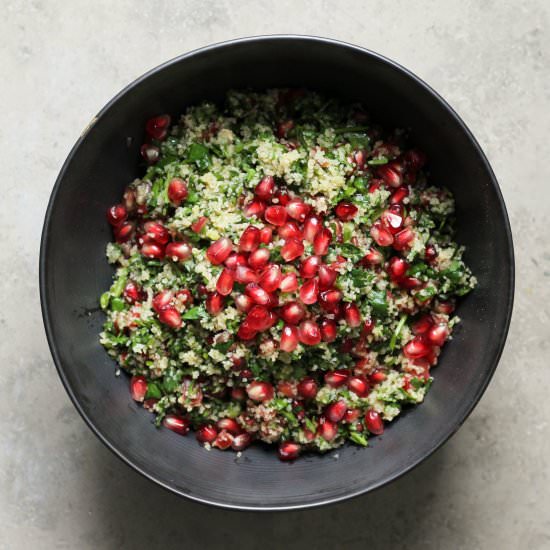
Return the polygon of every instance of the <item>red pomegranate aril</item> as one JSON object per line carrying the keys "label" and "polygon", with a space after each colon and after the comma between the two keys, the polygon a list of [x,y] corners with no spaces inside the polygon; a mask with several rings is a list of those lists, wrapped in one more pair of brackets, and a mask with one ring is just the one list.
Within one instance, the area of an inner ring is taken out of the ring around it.
{"label": "red pomegranate aril", "polygon": [[286,121],[280,122],[277,127],[277,136],[279,139],[283,139],[287,137],[288,132],[294,128],[294,121],[292,120],[288,120]]}
{"label": "red pomegranate aril", "polygon": [[162,259],[164,256],[164,248],[160,245],[153,243],[146,243],[141,246],[140,252],[144,257],[152,259]]}
{"label": "red pomegranate aril", "polygon": [[335,402],[328,405],[325,409],[324,414],[326,418],[332,422],[336,423],[340,422],[343,418],[345,414],[347,409],[347,405],[345,401],[340,400]]}
{"label": "red pomegranate aril", "polygon": [[109,208],[107,212],[107,220],[112,226],[116,226],[120,224],[126,220],[127,216],[127,212],[125,207],[121,204],[117,204]]}
{"label": "red pomegranate aril", "polygon": [[152,306],[155,311],[159,313],[165,309],[171,304],[173,297],[172,291],[167,290],[163,290],[154,296],[152,302]]}
{"label": "red pomegranate aril", "polygon": [[259,270],[263,268],[268,264],[270,256],[270,251],[266,248],[259,248],[250,254],[248,260],[248,264],[251,268],[255,270]]}
{"label": "red pomegranate aril", "polygon": [[286,262],[290,262],[301,256],[304,252],[304,246],[301,240],[294,238],[288,238],[285,242],[280,252],[282,257]]}
{"label": "red pomegranate aril", "polygon": [[231,253],[228,257],[224,262],[225,267],[230,269],[235,271],[238,266],[246,266],[248,262],[248,258],[246,254],[242,253],[231,252]]}
{"label": "red pomegranate aril", "polygon": [[141,294],[140,288],[132,281],[129,281],[126,285],[123,292],[124,297],[128,303],[132,304],[140,300]]}
{"label": "red pomegranate aril", "polygon": [[253,301],[255,303],[259,305],[266,305],[270,302],[270,298],[269,293],[265,291],[262,287],[255,283],[248,283],[245,288],[245,292]]}
{"label": "red pomegranate aril", "polygon": [[254,303],[250,297],[244,294],[239,294],[234,298],[235,304],[238,310],[242,312],[247,312],[253,307]]}
{"label": "red pomegranate aril", "polygon": [[251,252],[258,248],[260,241],[260,230],[256,227],[252,226],[248,226],[244,231],[241,236],[239,242],[239,251],[244,252]]}
{"label": "red pomegranate aril", "polygon": [[337,336],[337,326],[335,322],[331,319],[323,319],[320,326],[321,336],[322,340],[329,343],[334,341]]}
{"label": "red pomegranate aril", "polygon": [[269,223],[275,226],[280,226],[284,225],[287,219],[287,213],[285,207],[280,205],[274,205],[266,208],[264,215],[264,219]]}
{"label": "red pomegranate aril", "polygon": [[427,158],[425,154],[421,151],[417,149],[412,149],[404,153],[404,159],[407,164],[412,170],[417,171],[421,169],[425,165]]}
{"label": "red pomegranate aril", "polygon": [[289,325],[284,325],[281,335],[280,342],[279,346],[281,350],[289,353],[295,350],[299,342],[298,330],[295,326]]}
{"label": "red pomegranate aril", "polygon": [[168,128],[170,124],[171,118],[168,114],[162,114],[148,119],[145,125],[146,133],[154,139],[161,140],[166,137]]}
{"label": "red pomegranate aril", "polygon": [[141,376],[133,376],[130,381],[130,392],[132,399],[138,402],[143,402],[146,394],[148,385],[145,377]]}
{"label": "red pomegranate aril", "polygon": [[381,435],[384,431],[384,426],[383,421],[378,412],[370,408],[366,413],[364,419],[366,427],[368,431],[375,435]]}
{"label": "red pomegranate aril", "polygon": [[345,414],[343,420],[345,422],[350,424],[354,422],[359,418],[360,414],[360,410],[358,409],[348,409]]}
{"label": "red pomegranate aril", "polygon": [[304,220],[303,232],[303,236],[306,241],[313,243],[316,235],[321,231],[322,227],[322,222],[321,218],[315,215],[311,215]]}
{"label": "red pomegranate aril", "polygon": [[232,244],[230,240],[226,237],[222,237],[213,243],[207,250],[206,255],[209,261],[214,265],[218,265],[224,262],[228,257],[231,253],[232,249]]}
{"label": "red pomegranate aril", "polygon": [[279,313],[280,317],[288,324],[296,325],[305,318],[306,312],[305,308],[301,304],[297,302],[293,301],[294,302],[288,302],[284,304]]}
{"label": "red pomegranate aril", "polygon": [[347,324],[351,327],[358,327],[361,323],[361,314],[358,307],[355,303],[345,303],[344,306],[344,316]]}
{"label": "red pomegranate aril", "polygon": [[216,287],[217,292],[223,296],[229,295],[232,291],[235,280],[235,272],[226,268],[224,268],[217,280]]}
{"label": "red pomegranate aril", "polygon": [[437,251],[434,245],[432,244],[427,244],[425,248],[424,256],[427,262],[430,263],[434,262],[438,255]]}
{"label": "red pomegranate aril", "polygon": [[167,191],[168,199],[173,205],[178,206],[187,199],[188,195],[188,187],[187,182],[180,178],[173,178],[169,183]]}
{"label": "red pomegranate aril", "polygon": [[318,390],[318,386],[316,382],[313,378],[308,377],[303,379],[298,383],[297,387],[297,391],[300,397],[306,400],[314,399],[317,394]]}
{"label": "red pomegranate aril", "polygon": [[426,334],[430,329],[433,325],[433,321],[430,315],[426,314],[412,324],[412,330],[413,334],[418,335]]}
{"label": "red pomegranate aril", "polygon": [[177,290],[176,296],[177,300],[184,306],[188,306],[193,304],[194,300],[193,296],[190,291],[190,290],[187,289]]}
{"label": "red pomegranate aril", "polygon": [[300,277],[308,279],[313,277],[317,274],[320,264],[321,264],[321,260],[319,256],[310,256],[302,261],[300,269]]}
{"label": "red pomegranate aril", "polygon": [[337,425],[329,420],[322,417],[319,425],[318,432],[321,437],[327,441],[332,441],[336,436],[338,432]]}
{"label": "red pomegranate aril", "polygon": [[408,276],[399,281],[400,286],[407,289],[415,289],[420,287],[423,285],[422,281],[415,277]]}
{"label": "red pomegranate aril", "polygon": [[207,297],[205,302],[205,306],[208,313],[212,315],[217,315],[222,311],[225,301],[224,296],[216,292],[211,292]]}
{"label": "red pomegranate aril", "polygon": [[[257,331],[251,327],[249,323],[246,320],[241,323],[237,332],[237,337],[242,340],[246,341],[251,340],[256,337]],[[244,375],[241,371],[241,375],[244,376]],[[248,376],[245,377],[248,378]]]}
{"label": "red pomegranate aril", "polygon": [[246,389],[248,395],[251,400],[258,402],[265,402],[273,399],[274,393],[274,388],[270,383],[261,381],[254,381],[249,384]]}
{"label": "red pomegranate aril", "polygon": [[384,372],[380,371],[376,371],[370,375],[369,379],[372,384],[376,384],[381,383],[386,380],[386,375]]}
{"label": "red pomegranate aril", "polygon": [[264,226],[260,231],[260,243],[264,244],[268,244],[272,242],[272,235],[273,231],[271,227],[267,226]]}
{"label": "red pomegranate aril", "polygon": [[403,258],[397,257],[392,257],[389,262],[388,269],[388,273],[391,279],[395,281],[399,281],[405,276],[408,269],[409,265]]}
{"label": "red pomegranate aril", "polygon": [[282,276],[279,286],[279,289],[284,293],[295,292],[298,288],[298,282],[296,273],[288,273]]}
{"label": "red pomegranate aril", "polygon": [[280,460],[285,461],[290,461],[294,460],[298,458],[301,451],[301,445],[293,441],[285,441],[281,442],[278,448],[278,456]]}
{"label": "red pomegranate aril", "polygon": [[343,386],[347,381],[349,377],[349,371],[344,369],[339,369],[325,373],[324,378],[325,383],[331,387],[335,388]]}
{"label": "red pomegranate aril", "polygon": [[182,321],[181,316],[177,309],[171,306],[162,310],[158,315],[159,321],[164,324],[174,329],[179,329],[182,325]]}
{"label": "red pomegranate aril", "polygon": [[300,342],[306,345],[310,345],[311,346],[319,344],[321,340],[321,334],[320,329],[316,322],[311,320],[304,320],[300,325],[298,329],[298,334]]}
{"label": "red pomegranate aril", "polygon": [[225,431],[221,431],[216,438],[212,444],[215,447],[221,450],[225,450],[229,448],[232,444],[234,438],[233,435]]}
{"label": "red pomegranate aril", "polygon": [[232,441],[231,446],[233,450],[239,452],[247,448],[252,442],[252,437],[248,432],[244,432],[235,436]]}
{"label": "red pomegranate aril", "polygon": [[157,162],[160,156],[160,149],[156,146],[148,144],[143,144],[140,149],[140,153],[142,157],[147,163],[151,165]]}
{"label": "red pomegranate aril", "polygon": [[368,396],[370,389],[368,382],[365,377],[361,376],[351,376],[348,381],[348,388],[359,397],[363,398]]}
{"label": "red pomegranate aril", "polygon": [[365,152],[362,150],[355,150],[352,155],[353,161],[360,170],[361,170],[365,167],[366,161],[367,160]]}
{"label": "red pomegranate aril", "polygon": [[382,264],[384,261],[384,255],[378,250],[374,248],[370,248],[366,255],[358,262],[362,265],[368,265],[373,266]]}
{"label": "red pomegranate aril", "polygon": [[242,430],[238,423],[234,419],[230,418],[222,418],[217,421],[216,426],[219,431],[225,430],[233,435],[236,435],[242,431]]}
{"label": "red pomegranate aril", "polygon": [[303,222],[311,210],[311,206],[305,203],[298,199],[293,199],[287,203],[286,208],[288,214],[292,219],[296,220],[301,223]]}
{"label": "red pomegranate aril", "polygon": [[395,234],[394,238],[393,247],[397,250],[402,250],[410,246],[415,238],[415,233],[409,228],[407,227],[396,234]]}
{"label": "red pomegranate aril", "polygon": [[134,234],[135,230],[135,225],[133,222],[125,221],[119,225],[114,228],[114,234],[116,242],[120,244],[126,242],[131,239]]}
{"label": "red pomegranate aril", "polygon": [[405,356],[409,359],[416,359],[421,358],[425,356],[430,352],[429,348],[419,337],[415,337],[415,338],[406,344],[403,348],[403,352]]}
{"label": "red pomegranate aril", "polygon": [[279,266],[275,264],[273,264],[267,267],[266,267],[261,276],[259,281],[259,285],[266,291],[270,293],[278,289],[282,278],[281,270]]}
{"label": "red pomegranate aril", "polygon": [[249,267],[241,265],[237,265],[235,271],[235,280],[240,283],[244,284],[253,283],[257,283],[259,279],[258,274],[254,270]]}
{"label": "red pomegranate aril", "polygon": [[264,176],[257,185],[254,191],[255,196],[264,201],[270,201],[274,195],[275,191],[275,182],[273,176]]}
{"label": "red pomegranate aril", "polygon": [[199,442],[204,443],[212,443],[216,438],[218,434],[217,430],[214,426],[210,425],[202,425],[196,432],[196,438]]}
{"label": "red pomegranate aril", "polygon": [[369,318],[364,321],[363,326],[361,330],[361,336],[362,338],[366,338],[369,334],[371,334],[375,326],[375,322],[373,319]]}
{"label": "red pomegranate aril", "polygon": [[165,252],[166,257],[170,259],[175,262],[179,261],[184,262],[188,260],[192,255],[192,247],[188,242],[174,242],[168,243],[166,247]]}
{"label": "red pomegranate aril", "polygon": [[318,293],[319,291],[317,278],[309,279],[300,287],[299,294],[300,299],[304,304],[309,305],[316,303],[318,299]]}
{"label": "red pomegranate aril", "polygon": [[266,307],[258,305],[254,305],[249,311],[245,321],[248,327],[249,327],[253,330],[258,332],[266,330],[271,324],[272,319],[270,311]]}
{"label": "red pomegranate aril", "polygon": [[266,305],[270,310],[279,306],[279,298],[277,293],[275,292],[271,292],[273,293],[268,293],[269,297],[269,301]]}
{"label": "red pomegranate aril", "polygon": [[384,226],[380,220],[378,220],[373,223],[370,230],[370,234],[376,243],[380,246],[390,246],[394,241],[394,237],[390,231]]}
{"label": "red pomegranate aril", "polygon": [[379,177],[381,177],[388,186],[396,188],[400,187],[403,183],[403,179],[402,175],[399,171],[395,169],[395,166],[383,165],[378,168],[377,172]]}
{"label": "red pomegranate aril", "polygon": [[332,241],[332,232],[327,228],[323,228],[315,237],[313,243],[313,249],[315,254],[321,256],[325,255],[328,253],[330,245]]}
{"label": "red pomegranate aril", "polygon": [[335,211],[336,216],[342,221],[349,221],[353,219],[357,215],[358,209],[352,202],[342,201],[336,206]]}
{"label": "red pomegranate aril", "polygon": [[451,315],[455,309],[455,305],[453,301],[436,301],[435,303],[434,310],[438,313],[444,314],[447,315]]}
{"label": "red pomegranate aril", "polygon": [[428,341],[433,345],[441,347],[447,339],[449,335],[449,330],[446,324],[439,324],[434,326],[428,331],[427,336]]}
{"label": "red pomegranate aril", "polygon": [[244,207],[244,213],[246,217],[254,217],[261,218],[265,210],[265,203],[258,199],[254,199]]}
{"label": "red pomegranate aril", "polygon": [[162,422],[163,426],[180,435],[186,435],[189,431],[190,427],[190,423],[188,419],[174,414],[169,414],[164,417]]}
{"label": "red pomegranate aril", "polygon": [[191,230],[195,233],[200,233],[208,221],[208,218],[204,216],[200,216],[196,221],[191,224]]}
{"label": "red pomegranate aril", "polygon": [[380,219],[392,234],[396,233],[402,228],[403,224],[403,217],[400,215],[395,213],[390,210],[385,210],[381,215]]}
{"label": "red pomegranate aril", "polygon": [[296,391],[295,384],[289,381],[282,380],[278,382],[277,387],[277,393],[281,394],[287,397],[294,399],[296,398]]}
{"label": "red pomegranate aril", "polygon": [[405,198],[409,195],[409,192],[408,187],[404,186],[400,186],[402,187],[397,188],[391,196],[390,198],[390,202],[393,206],[393,204],[398,204],[402,203]]}
{"label": "red pomegranate aril", "polygon": [[302,236],[302,232],[296,222],[292,221],[288,221],[278,228],[278,234],[281,238],[285,239],[295,238],[301,240]]}
{"label": "red pomegranate aril", "polygon": [[331,311],[342,301],[343,295],[341,291],[336,289],[330,290],[321,292],[319,296],[319,301],[322,307],[327,310]]}
{"label": "red pomegranate aril", "polygon": [[169,240],[169,235],[168,231],[163,224],[157,221],[149,221],[144,224],[144,229],[143,242],[152,242],[156,243],[160,245],[165,245]]}
{"label": "red pomegranate aril", "polygon": [[319,288],[322,291],[332,288],[336,280],[338,273],[330,267],[323,264],[319,266],[318,274]]}
{"label": "red pomegranate aril", "polygon": [[238,401],[244,401],[247,397],[246,393],[244,389],[240,387],[233,387],[231,390],[231,399]]}

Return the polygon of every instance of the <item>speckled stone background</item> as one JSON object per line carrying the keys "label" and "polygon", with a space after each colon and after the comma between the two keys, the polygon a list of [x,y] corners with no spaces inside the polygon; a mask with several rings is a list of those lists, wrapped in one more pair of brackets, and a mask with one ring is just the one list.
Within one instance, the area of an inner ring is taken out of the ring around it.
{"label": "speckled stone background", "polygon": [[[0,549],[53,548],[80,549],[311,548],[516,549],[541,550],[550,548],[550,363],[550,229],[550,4],[547,0],[419,1],[257,1],[26,0],[3,0],[0,24],[1,185],[0,330]],[[281,32],[324,35],[360,44],[398,60],[432,85],[453,105],[479,139],[499,179],[511,217],[517,258],[516,304],[508,342],[495,377],[478,407],[456,436],[417,470],[375,494],[330,507],[282,515],[227,512],[184,501],[154,486],[119,461],[94,437],[74,410],[57,377],[44,336],[37,289],[39,239],[47,201],[58,171],[74,142],[93,115],[128,82],[167,59],[200,46],[239,36]]]}

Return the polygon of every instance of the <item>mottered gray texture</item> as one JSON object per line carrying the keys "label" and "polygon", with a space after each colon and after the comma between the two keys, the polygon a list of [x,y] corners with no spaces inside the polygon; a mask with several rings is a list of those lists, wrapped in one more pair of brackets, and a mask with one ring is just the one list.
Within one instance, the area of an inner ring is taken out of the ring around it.
{"label": "mottered gray texture", "polygon": [[[3,0],[2,5],[0,60],[2,68],[0,141],[2,208],[0,216],[2,251],[0,258],[0,549],[49,548],[85,549],[196,548],[330,548],[515,549],[542,550],[550,547],[550,402],[547,397],[550,384],[550,249],[547,226],[550,215],[550,139],[550,4],[544,0],[343,2],[288,0],[273,2],[99,0],[87,1]],[[238,36],[284,32],[328,36],[371,48],[405,65],[439,91],[460,114],[481,143],[498,177],[511,218],[517,262],[516,303],[508,342],[493,381],[477,408],[458,433],[436,454],[410,474],[374,494],[329,507],[280,515],[228,512],[188,502],[157,488],[116,459],[88,430],[69,401],[56,374],[42,328],[37,287],[39,239],[47,201],[59,169],[78,135],[98,110],[127,83],[163,61],[197,47]]]}

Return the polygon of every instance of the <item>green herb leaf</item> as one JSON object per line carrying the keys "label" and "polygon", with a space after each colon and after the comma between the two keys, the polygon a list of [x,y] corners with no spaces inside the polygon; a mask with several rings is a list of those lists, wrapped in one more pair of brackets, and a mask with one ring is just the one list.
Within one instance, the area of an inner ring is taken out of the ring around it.
{"label": "green herb leaf", "polygon": [[361,249],[354,245],[350,243],[341,243],[339,247],[343,256],[352,260],[353,261],[357,261],[363,257],[363,253]]}
{"label": "green herb leaf", "polygon": [[380,317],[388,315],[388,306],[386,298],[386,292],[382,290],[373,290],[366,296],[370,304],[374,314]]}
{"label": "green herb leaf", "polygon": [[365,436],[357,432],[350,432],[349,437],[350,440],[359,445],[367,447],[368,443],[368,442]]}
{"label": "green herb leaf", "polygon": [[125,308],[125,301],[118,297],[112,297],[110,304],[111,310],[114,311],[123,311]]}
{"label": "green herb leaf", "polygon": [[407,319],[407,314],[403,314],[401,317],[395,330],[390,341],[389,348],[392,352],[394,350],[396,343],[398,337]]}
{"label": "green herb leaf", "polygon": [[107,310],[110,300],[110,292],[107,291],[102,294],[100,298],[100,306],[103,310]]}
{"label": "green herb leaf", "polygon": [[148,382],[147,386],[147,390],[145,398],[148,399],[152,398],[159,399],[162,397],[162,393],[160,388],[159,385],[154,382]]}
{"label": "green herb leaf", "polygon": [[367,164],[373,166],[388,164],[389,160],[387,157],[383,156],[379,156],[379,157],[374,158],[367,161]]}
{"label": "green herb leaf", "polygon": [[188,310],[182,315],[182,319],[187,320],[196,320],[202,318],[204,318],[206,315],[204,308],[201,306],[196,306]]}

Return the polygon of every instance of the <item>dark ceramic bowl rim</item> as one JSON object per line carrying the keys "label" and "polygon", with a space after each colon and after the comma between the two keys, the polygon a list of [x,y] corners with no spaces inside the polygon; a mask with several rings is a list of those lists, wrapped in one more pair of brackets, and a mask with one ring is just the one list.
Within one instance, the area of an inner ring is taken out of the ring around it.
{"label": "dark ceramic bowl rim", "polygon": [[[506,208],[498,182],[484,153],[474,136],[453,108],[433,89],[416,75],[396,62],[365,48],[334,39],[305,35],[283,34],[281,35],[262,35],[229,40],[202,47],[176,57],[150,70],[126,86],[104,106],[83,131],[68,155],[55,182],[46,211],[41,240],[39,266],[39,283],[42,314],[48,343],[60,378],[72,402],[86,423],[99,439],[119,458],[140,474],[169,491],[197,502],[235,510],[268,511],[284,511],[310,508],[342,501],[376,490],[397,479],[413,469],[439,449],[460,427],[471,413],[481,398],[491,380],[500,358],[507,338],[513,307],[515,280],[514,254],[511,229]],[[46,273],[48,261],[47,239],[54,203],[67,169],[89,130],[97,120],[104,116],[115,103],[135,87],[151,76],[173,64],[201,53],[244,43],[251,43],[264,40],[279,40],[284,41],[289,39],[322,43],[352,50],[375,59],[406,75],[436,99],[459,125],[461,129],[475,148],[489,176],[504,217],[508,251],[511,261],[508,267],[511,286],[506,307],[506,316],[504,328],[499,337],[498,349],[484,379],[479,385],[463,415],[444,438],[436,442],[423,456],[372,487],[353,491],[341,496],[330,498],[322,498],[305,504],[277,506],[265,506],[233,505],[186,493],[185,491],[176,489],[156,478],[154,474],[139,467],[120,450],[110,443],[97,428],[81,406],[66,377],[57,349],[48,310],[48,290],[46,286]]]}

